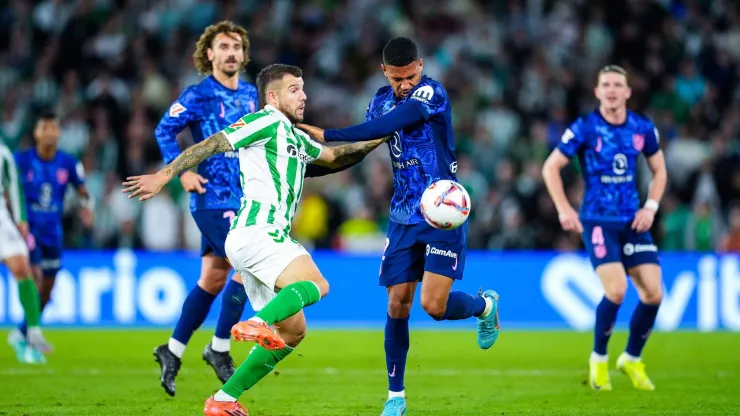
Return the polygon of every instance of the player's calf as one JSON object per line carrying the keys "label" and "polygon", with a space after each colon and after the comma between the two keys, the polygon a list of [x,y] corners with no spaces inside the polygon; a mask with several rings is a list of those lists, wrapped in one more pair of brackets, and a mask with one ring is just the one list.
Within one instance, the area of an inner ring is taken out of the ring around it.
{"label": "player's calf", "polygon": [[237,341],[254,341],[263,347],[270,350],[282,349],[285,345],[285,341],[277,334],[268,327],[278,321],[283,321],[298,313],[304,308],[317,302],[329,293],[329,283],[321,274],[309,255],[302,255],[295,258],[283,271],[278,277],[275,283],[275,289],[279,291],[273,299],[266,305],[250,320],[236,324],[232,330],[232,334]]}

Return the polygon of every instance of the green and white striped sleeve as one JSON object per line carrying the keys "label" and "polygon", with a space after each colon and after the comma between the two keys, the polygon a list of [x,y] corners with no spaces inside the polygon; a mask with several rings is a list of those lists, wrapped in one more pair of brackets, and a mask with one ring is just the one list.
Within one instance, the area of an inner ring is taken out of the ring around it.
{"label": "green and white striped sleeve", "polygon": [[3,188],[8,192],[10,207],[14,221],[18,224],[27,221],[25,197],[15,161],[12,154],[7,147],[0,145],[0,164],[2,171]]}
{"label": "green and white striped sleeve", "polygon": [[306,134],[301,132],[300,137],[303,142],[305,148],[306,154],[312,158],[312,160],[316,160],[320,157],[323,147],[321,144],[315,141],[309,136]]}
{"label": "green and white striped sleeve", "polygon": [[242,117],[236,122],[225,128],[223,132],[227,139],[235,150],[251,145],[261,140],[276,136],[279,123],[279,119],[271,115],[268,111],[263,110],[256,113],[248,114]]}

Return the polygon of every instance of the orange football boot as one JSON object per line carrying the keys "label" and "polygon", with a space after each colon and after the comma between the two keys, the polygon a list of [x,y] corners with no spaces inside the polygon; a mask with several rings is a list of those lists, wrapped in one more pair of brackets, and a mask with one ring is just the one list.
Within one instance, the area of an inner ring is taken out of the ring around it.
{"label": "orange football boot", "polygon": [[204,412],[204,416],[248,416],[248,411],[246,407],[237,402],[217,402],[212,395],[205,403]]}
{"label": "orange football boot", "polygon": [[286,345],[284,340],[275,332],[263,322],[258,322],[254,320],[247,320],[236,324],[231,328],[231,333],[235,340],[244,342],[248,341],[252,341],[257,343],[264,348],[268,350],[277,350],[285,348]]}

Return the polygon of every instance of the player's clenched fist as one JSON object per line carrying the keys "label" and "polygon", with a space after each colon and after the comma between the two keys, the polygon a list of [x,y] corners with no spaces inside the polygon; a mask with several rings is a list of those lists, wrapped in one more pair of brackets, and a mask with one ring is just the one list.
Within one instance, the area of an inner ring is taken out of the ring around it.
{"label": "player's clenched fist", "polygon": [[186,171],[180,176],[180,180],[184,190],[188,192],[192,192],[200,194],[205,194],[205,188],[206,187],[202,186],[208,182],[204,177],[194,172],[190,171]]}
{"label": "player's clenched fist", "polygon": [[154,174],[128,177],[126,181],[121,184],[126,188],[122,190],[125,193],[130,193],[129,198],[134,198],[138,196],[140,201],[143,201],[151,198],[157,195],[161,190],[163,186],[170,180],[159,173]]}
{"label": "player's clenched fist", "polygon": [[578,212],[571,207],[568,207],[559,212],[559,220],[562,227],[565,231],[574,231],[578,233],[583,233],[583,227],[579,219]]}

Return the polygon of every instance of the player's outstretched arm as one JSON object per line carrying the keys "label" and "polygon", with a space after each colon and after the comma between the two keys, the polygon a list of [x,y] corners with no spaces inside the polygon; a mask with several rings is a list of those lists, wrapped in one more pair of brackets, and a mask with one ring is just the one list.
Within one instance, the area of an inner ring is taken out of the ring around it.
{"label": "player's outstretched arm", "polygon": [[324,130],[313,126],[302,124],[296,124],[297,127],[307,132],[321,141],[330,142],[353,142],[368,141],[392,135],[395,132],[425,120],[426,114],[421,104],[415,100],[410,100],[400,105],[391,111],[382,116],[351,127],[339,129],[332,129]]}
{"label": "player's outstretched arm", "polygon": [[123,192],[130,193],[129,198],[133,198],[139,196],[139,200],[143,201],[151,198],[160,192],[163,186],[180,173],[195,166],[207,158],[213,155],[233,150],[234,148],[223,131],[222,131],[197,144],[192,145],[185,150],[170,163],[155,174],[130,177],[122,184],[125,188]]}
{"label": "player's outstretched arm", "polygon": [[542,169],[543,179],[549,194],[555,206],[558,213],[561,225],[565,231],[574,231],[579,233],[583,231],[583,227],[578,217],[578,213],[570,204],[567,198],[561,176],[561,170],[571,161],[557,147],[550,155],[545,162]]}
{"label": "player's outstretched arm", "polygon": [[365,142],[351,143],[332,147],[324,146],[320,156],[314,163],[333,169],[337,169],[344,166],[356,163],[363,158],[370,152],[389,140],[389,136],[383,138]]}

